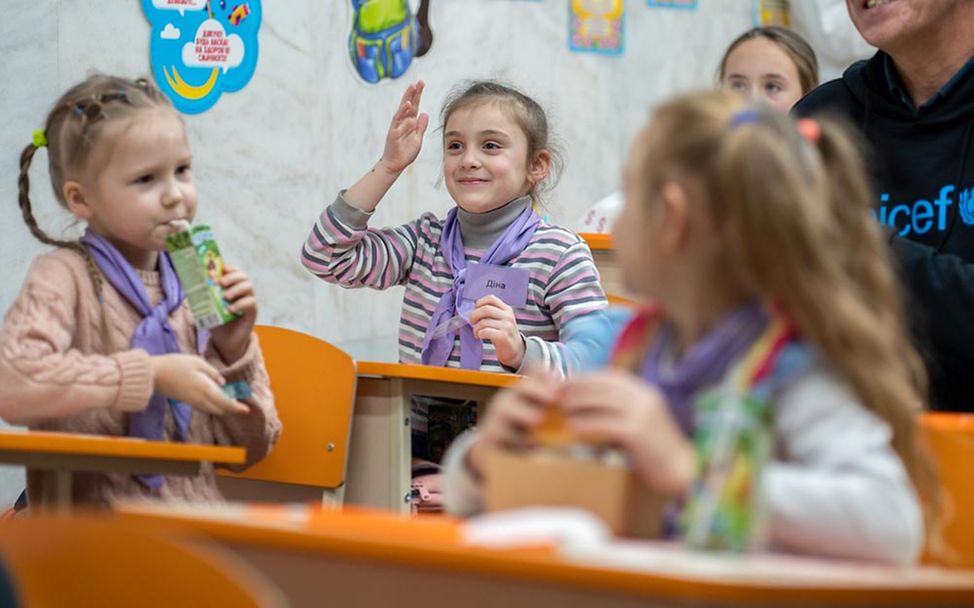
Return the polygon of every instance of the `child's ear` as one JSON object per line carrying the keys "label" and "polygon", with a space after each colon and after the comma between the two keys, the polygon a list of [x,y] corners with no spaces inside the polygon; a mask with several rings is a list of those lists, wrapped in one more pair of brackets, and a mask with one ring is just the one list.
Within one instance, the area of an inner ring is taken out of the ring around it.
{"label": "child's ear", "polygon": [[91,208],[85,196],[84,188],[80,182],[73,180],[67,180],[63,183],[62,190],[63,197],[69,211],[78,218],[84,220],[88,220],[92,214]]}
{"label": "child's ear", "polygon": [[530,164],[528,172],[528,179],[531,185],[533,186],[543,181],[549,172],[552,160],[550,152],[546,150],[540,150],[534,156]]}
{"label": "child's ear", "polygon": [[662,243],[666,250],[671,252],[681,250],[688,239],[689,225],[689,199],[687,191],[680,183],[673,181],[665,182],[660,191],[662,214],[662,228],[660,232]]}

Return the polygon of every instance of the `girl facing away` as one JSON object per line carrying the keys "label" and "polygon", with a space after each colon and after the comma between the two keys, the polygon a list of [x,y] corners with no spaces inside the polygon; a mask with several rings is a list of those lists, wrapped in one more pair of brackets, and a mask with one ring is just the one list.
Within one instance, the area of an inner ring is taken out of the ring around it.
{"label": "girl facing away", "polygon": [[383,155],[379,162],[324,210],[303,247],[302,262],[316,277],[347,287],[387,288],[404,284],[405,294],[400,322],[399,353],[401,362],[499,372],[513,372],[536,367],[568,373],[585,344],[574,337],[573,326],[607,307],[588,246],[574,233],[543,221],[533,208],[557,158],[549,142],[548,123],[543,109],[528,96],[500,83],[480,80],[452,94],[442,109],[443,180],[456,205],[443,220],[430,213],[397,228],[370,229],[369,220],[383,196],[419,153],[430,117],[418,111],[424,83],[408,86],[387,134]]}
{"label": "girl facing away", "polygon": [[778,551],[905,564],[916,560],[924,540],[924,512],[935,523],[936,483],[930,459],[917,445],[917,418],[925,377],[904,328],[902,305],[878,224],[869,216],[870,195],[861,158],[843,130],[832,123],[796,123],[785,114],[723,91],[683,96],[661,106],[637,138],[624,173],[626,203],[615,233],[619,260],[628,289],[654,303],[603,332],[612,348],[610,368],[564,381],[549,377],[529,378],[494,398],[479,429],[459,438],[447,456],[445,498],[448,510],[465,515],[481,509],[484,453],[492,448],[526,449],[547,408],[561,407],[576,437],[606,441],[623,449],[641,482],[678,505],[690,502],[701,479],[701,461],[692,441],[703,431],[701,408],[712,395],[741,395],[757,401],[769,415],[773,453],[759,480],[768,541]]}
{"label": "girl facing away", "polygon": [[[230,309],[241,316],[208,332],[199,333],[165,247],[165,238],[196,216],[197,196],[187,135],[181,117],[154,84],[97,74],[69,89],[53,106],[44,125],[20,156],[19,200],[25,222],[36,239],[57,249],[36,257],[0,331],[0,414],[6,421],[43,430],[246,447],[248,467],[267,455],[281,431],[258,342],[252,331],[258,311],[251,282],[243,271],[228,264],[222,283]],[[206,464],[197,477],[75,473],[72,501],[100,506],[131,498],[207,501],[220,500],[212,466]],[[37,225],[31,209],[29,167],[39,149],[47,149],[50,179],[58,203],[87,225],[81,240],[68,241],[52,239]],[[28,469],[28,493],[30,506],[41,505],[44,472]],[[225,396],[220,385],[229,382],[247,382],[253,395],[238,402]]]}

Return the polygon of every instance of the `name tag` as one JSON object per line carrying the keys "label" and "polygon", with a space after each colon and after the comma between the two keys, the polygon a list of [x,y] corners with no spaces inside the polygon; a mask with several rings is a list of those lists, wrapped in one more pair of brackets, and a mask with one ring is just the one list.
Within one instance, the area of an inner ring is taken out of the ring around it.
{"label": "name tag", "polygon": [[491,294],[495,296],[512,308],[521,308],[526,306],[529,280],[530,274],[527,270],[486,264],[469,264],[467,267],[463,299],[474,301]]}

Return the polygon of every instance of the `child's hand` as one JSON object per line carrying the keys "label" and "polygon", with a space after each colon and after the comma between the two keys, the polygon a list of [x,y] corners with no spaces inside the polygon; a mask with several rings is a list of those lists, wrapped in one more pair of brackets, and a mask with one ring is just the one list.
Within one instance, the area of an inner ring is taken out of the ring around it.
{"label": "child's hand", "polygon": [[488,340],[494,345],[498,359],[504,366],[518,370],[521,366],[526,350],[525,340],[518,329],[513,309],[494,295],[488,295],[476,301],[476,307],[471,314],[469,320],[476,338],[483,340]]}
{"label": "child's hand", "polygon": [[696,458],[692,445],[675,423],[660,392],[631,373],[619,370],[610,370],[579,377],[568,382],[562,393],[562,403],[572,431],[578,438],[608,442],[619,446],[627,452],[636,471],[648,486],[661,493],[678,496],[686,495],[695,474]]}
{"label": "child's hand", "polygon": [[418,81],[407,88],[401,100],[400,105],[392,120],[388,133],[382,158],[378,164],[391,174],[397,174],[401,172],[415,160],[421,149],[424,134],[429,122],[429,115],[425,113],[420,114],[418,110],[422,93],[425,85],[423,81]]}
{"label": "child's hand", "polygon": [[194,408],[202,412],[219,415],[230,413],[246,413],[250,410],[246,405],[231,399],[224,394],[220,388],[224,381],[220,373],[211,365],[199,356],[186,354],[155,355],[151,359],[154,372],[154,390],[172,399],[185,402]]}
{"label": "child's hand", "polygon": [[211,330],[211,340],[225,362],[229,364],[239,360],[245,353],[249,345],[251,334],[257,318],[257,306],[252,282],[242,270],[229,264],[225,264],[224,271],[220,284],[224,291],[224,299],[230,304],[229,310],[242,315],[233,320]]}
{"label": "child's hand", "polygon": [[510,388],[498,391],[489,403],[483,420],[478,426],[478,440],[471,446],[467,456],[467,464],[478,476],[482,470],[484,454],[489,449],[500,447],[508,449],[524,449],[531,446],[531,431],[543,421],[546,408],[551,406],[557,395],[561,381],[551,373],[535,377],[527,376]]}

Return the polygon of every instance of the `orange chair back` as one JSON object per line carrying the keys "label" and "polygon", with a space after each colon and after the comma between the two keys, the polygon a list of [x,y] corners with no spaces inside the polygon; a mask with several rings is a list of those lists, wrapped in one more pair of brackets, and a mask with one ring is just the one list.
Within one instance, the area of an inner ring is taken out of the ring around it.
{"label": "orange chair back", "polygon": [[89,516],[40,516],[14,517],[0,524],[0,559],[13,584],[19,605],[41,608],[68,606],[143,607],[198,606],[247,607],[286,605],[282,595],[262,574],[234,556],[209,546],[145,529],[145,525]]}
{"label": "orange chair back", "polygon": [[222,470],[219,475],[334,489],[342,486],[344,481],[356,385],[356,368],[354,360],[342,350],[320,339],[295,331],[277,327],[260,325],[255,328],[261,347],[283,429],[280,439],[268,457],[242,473],[232,473]]}
{"label": "orange chair back", "polygon": [[927,556],[928,561],[934,561],[953,567],[974,569],[974,415],[943,413],[926,413],[921,418],[922,432],[936,460],[944,493],[945,506],[942,524],[942,533],[950,554],[943,556]]}

